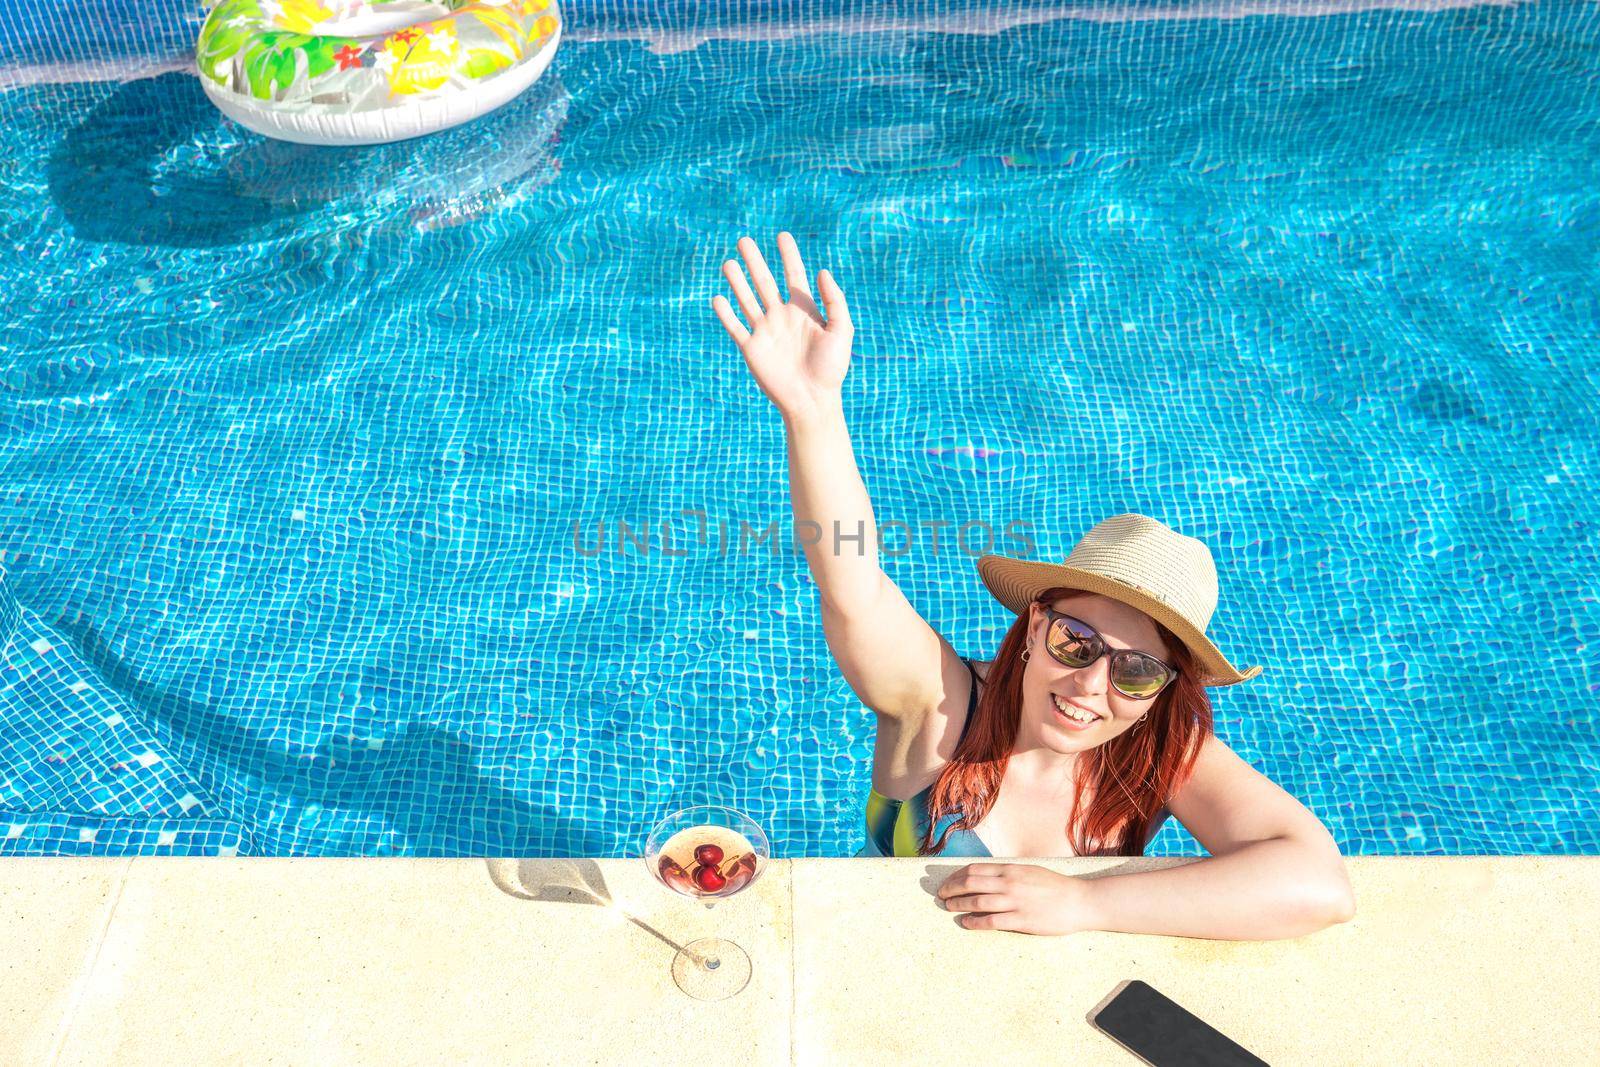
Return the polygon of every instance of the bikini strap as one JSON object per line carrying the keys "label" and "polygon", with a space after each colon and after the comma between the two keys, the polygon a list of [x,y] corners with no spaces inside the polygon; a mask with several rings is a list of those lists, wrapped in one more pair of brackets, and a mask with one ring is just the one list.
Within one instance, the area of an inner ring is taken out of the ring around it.
{"label": "bikini strap", "polygon": [[978,701],[978,692],[981,682],[970,660],[963,658],[962,660],[972,677],[972,686],[970,691],[967,712],[958,741],[958,747],[968,728],[974,717]]}

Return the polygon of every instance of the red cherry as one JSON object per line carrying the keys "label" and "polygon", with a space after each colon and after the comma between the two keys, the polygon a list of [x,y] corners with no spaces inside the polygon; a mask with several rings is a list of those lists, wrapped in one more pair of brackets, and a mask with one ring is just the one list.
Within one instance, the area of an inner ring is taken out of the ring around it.
{"label": "red cherry", "polygon": [[695,883],[705,892],[718,892],[726,885],[726,879],[713,867],[699,867],[694,874]]}
{"label": "red cherry", "polygon": [[718,845],[707,843],[697,847],[694,854],[696,861],[702,865],[715,866],[720,863],[723,857],[723,851]]}

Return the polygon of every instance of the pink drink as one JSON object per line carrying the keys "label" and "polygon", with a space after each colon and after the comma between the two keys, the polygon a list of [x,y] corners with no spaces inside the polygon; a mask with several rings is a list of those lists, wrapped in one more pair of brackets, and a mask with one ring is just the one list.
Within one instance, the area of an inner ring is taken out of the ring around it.
{"label": "pink drink", "polygon": [[754,847],[746,837],[735,830],[722,826],[710,824],[686,828],[672,835],[662,847],[656,861],[656,873],[663,883],[683,895],[698,898],[717,898],[729,896],[741,890],[753,880],[758,868],[758,857]]}

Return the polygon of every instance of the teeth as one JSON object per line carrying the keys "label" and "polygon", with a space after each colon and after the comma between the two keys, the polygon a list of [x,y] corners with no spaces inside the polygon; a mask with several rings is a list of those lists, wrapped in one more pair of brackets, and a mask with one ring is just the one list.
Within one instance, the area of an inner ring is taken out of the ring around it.
{"label": "teeth", "polygon": [[1068,717],[1080,722],[1089,722],[1094,721],[1099,717],[1081,711],[1073,706],[1067,704],[1058,696],[1052,693],[1052,698],[1058,710]]}

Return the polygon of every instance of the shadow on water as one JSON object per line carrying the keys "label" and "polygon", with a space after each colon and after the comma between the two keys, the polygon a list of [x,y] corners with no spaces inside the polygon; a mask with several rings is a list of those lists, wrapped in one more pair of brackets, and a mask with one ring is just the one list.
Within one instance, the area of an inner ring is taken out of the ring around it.
{"label": "shadow on water", "polygon": [[1485,414],[1476,398],[1462,386],[1439,378],[1432,378],[1422,383],[1409,403],[1411,409],[1428,420],[1438,423],[1465,422],[1488,429],[1498,429],[1497,424]]}
{"label": "shadow on water", "polygon": [[[424,856],[581,856],[602,854],[610,839],[590,832],[585,825],[526,801],[478,769],[474,748],[449,730],[427,724],[407,724],[398,734],[385,737],[379,750],[326,741],[308,753],[296,754],[241,721],[218,713],[178,691],[145,682],[113,652],[101,633],[81,618],[65,618],[54,624],[72,639],[102,680],[134,706],[148,725],[158,729],[163,741],[178,750],[207,752],[225,778],[262,795],[261,800],[286,799],[301,813],[323,808],[343,817],[377,820],[403,837],[405,854]],[[259,842],[263,836],[259,827],[250,827]]]}
{"label": "shadow on water", "polygon": [[327,228],[331,212],[365,223],[429,229],[468,222],[506,206],[553,180],[560,170],[559,138],[571,100],[559,77],[547,76],[506,106],[461,126],[394,144],[349,147],[304,145],[265,138],[226,119],[209,103],[194,74],[175,72],[122,85],[65,134],[48,161],[50,194],[80,239],[143,246],[209,248],[267,239],[311,225]]}

